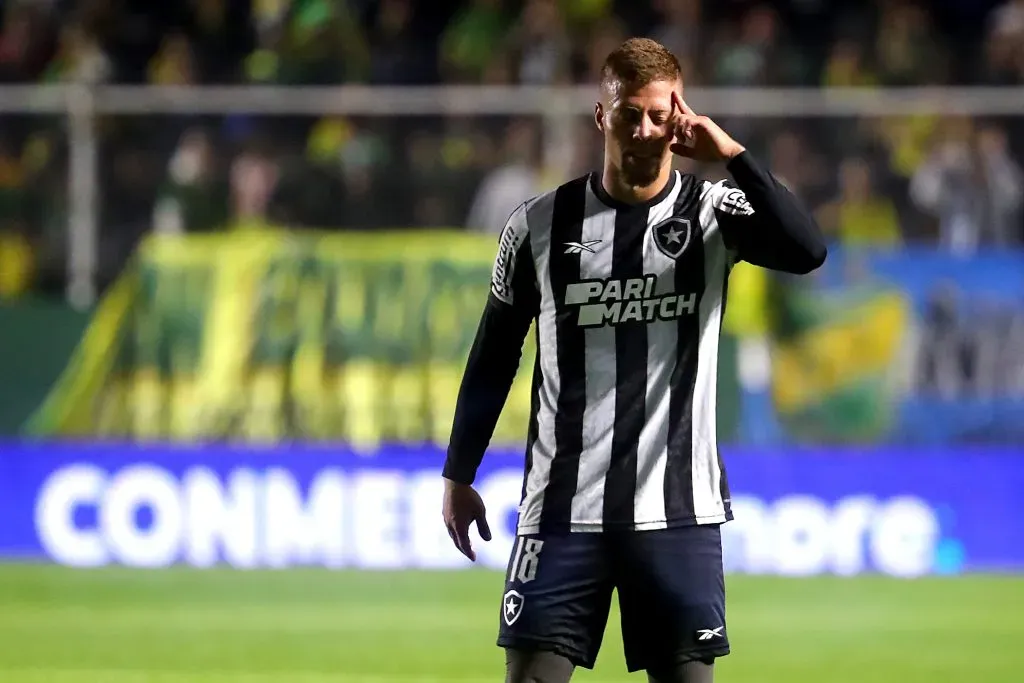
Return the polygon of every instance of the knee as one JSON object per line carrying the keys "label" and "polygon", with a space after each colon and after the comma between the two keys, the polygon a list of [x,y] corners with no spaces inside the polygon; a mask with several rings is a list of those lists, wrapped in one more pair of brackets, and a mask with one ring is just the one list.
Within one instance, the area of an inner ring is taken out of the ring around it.
{"label": "knee", "polygon": [[573,663],[565,657],[551,652],[535,651],[525,651],[509,649],[506,652],[506,683],[569,683],[574,669]]}

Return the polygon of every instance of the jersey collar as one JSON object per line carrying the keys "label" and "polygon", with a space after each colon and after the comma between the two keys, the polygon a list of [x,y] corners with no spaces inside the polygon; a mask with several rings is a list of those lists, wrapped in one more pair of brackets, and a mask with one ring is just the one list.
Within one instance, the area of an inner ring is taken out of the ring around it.
{"label": "jersey collar", "polygon": [[602,203],[613,209],[627,211],[648,209],[660,203],[669,197],[679,181],[679,171],[673,170],[669,180],[658,194],[643,202],[635,203],[628,203],[613,198],[605,189],[601,180],[600,172],[591,172],[589,181],[591,190]]}

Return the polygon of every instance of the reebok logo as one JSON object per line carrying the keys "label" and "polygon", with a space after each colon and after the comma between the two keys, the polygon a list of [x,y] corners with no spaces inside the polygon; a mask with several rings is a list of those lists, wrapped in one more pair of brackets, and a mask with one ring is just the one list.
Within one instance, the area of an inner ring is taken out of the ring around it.
{"label": "reebok logo", "polygon": [[722,632],[725,626],[721,626],[714,629],[699,629],[697,632],[698,638],[697,636],[698,641],[707,641],[716,638],[723,638],[724,636]]}
{"label": "reebok logo", "polygon": [[601,243],[601,240],[590,240],[592,241],[580,242],[568,242],[563,246],[566,246],[565,254],[580,254],[583,252],[594,253],[593,247]]}

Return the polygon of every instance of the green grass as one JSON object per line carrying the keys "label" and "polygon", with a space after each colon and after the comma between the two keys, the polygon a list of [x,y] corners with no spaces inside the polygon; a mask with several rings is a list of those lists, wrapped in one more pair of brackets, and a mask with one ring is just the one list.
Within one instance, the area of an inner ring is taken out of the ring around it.
{"label": "green grass", "polygon": [[[305,570],[288,572],[76,570],[35,566],[0,566],[0,683],[264,683],[502,681],[502,653],[494,646],[501,576],[490,572],[378,574]],[[950,578],[907,581],[879,578],[786,580],[771,578],[729,577],[729,624],[734,653],[719,663],[718,683],[1019,683],[1024,680],[1024,579],[989,577]],[[578,673],[575,681],[626,681],[617,625],[613,619],[596,671]]]}

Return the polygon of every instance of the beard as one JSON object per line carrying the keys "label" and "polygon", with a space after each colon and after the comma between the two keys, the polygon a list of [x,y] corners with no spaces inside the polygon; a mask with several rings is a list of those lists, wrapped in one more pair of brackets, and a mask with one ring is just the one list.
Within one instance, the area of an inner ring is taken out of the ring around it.
{"label": "beard", "polygon": [[641,156],[627,153],[622,156],[621,170],[623,179],[631,187],[646,187],[654,183],[660,175],[662,160],[660,156]]}

